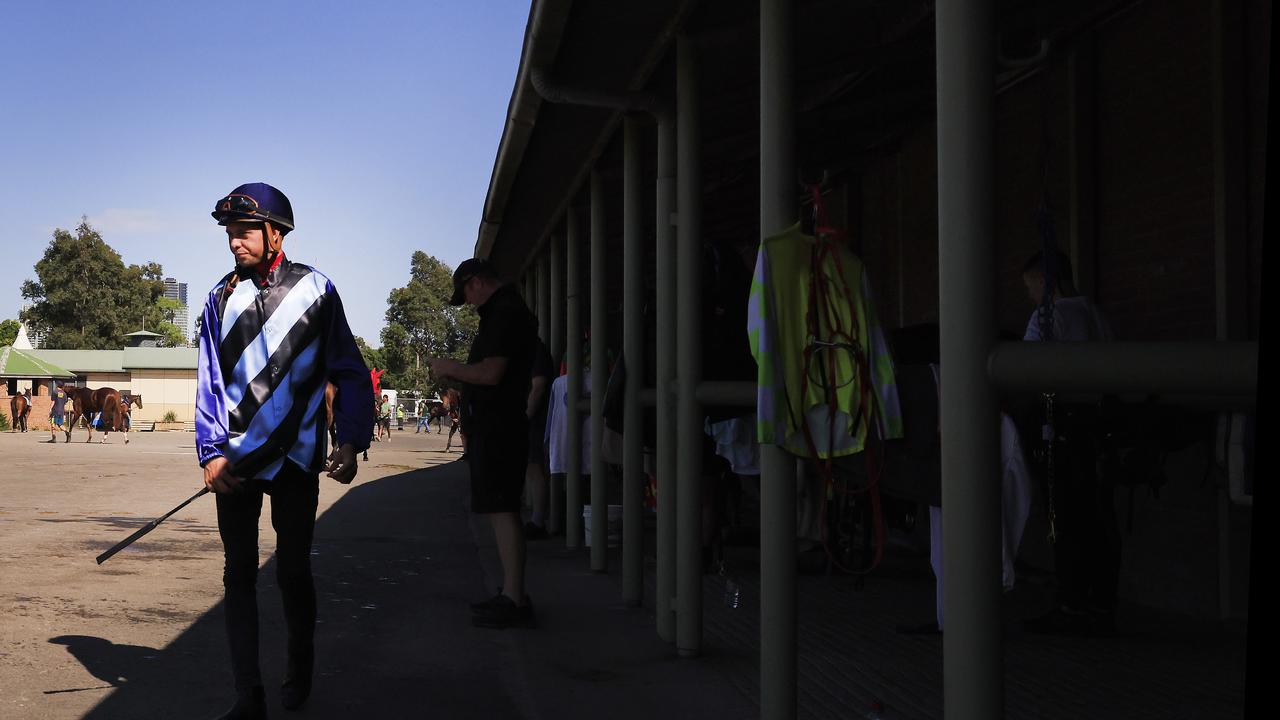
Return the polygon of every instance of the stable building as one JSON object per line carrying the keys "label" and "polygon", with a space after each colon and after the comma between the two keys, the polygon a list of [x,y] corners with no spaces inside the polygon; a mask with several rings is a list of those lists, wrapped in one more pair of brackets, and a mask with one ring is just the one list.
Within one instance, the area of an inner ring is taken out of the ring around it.
{"label": "stable building", "polygon": [[28,429],[33,430],[47,430],[51,403],[50,397],[52,389],[56,384],[69,381],[74,377],[72,373],[52,363],[35,356],[34,351],[21,349],[14,346],[0,347],[0,413],[4,413],[11,423],[10,399],[18,394],[30,393],[31,409],[28,418]]}
{"label": "stable building", "polygon": [[65,369],[69,379],[77,386],[94,388],[109,387],[143,397],[143,406],[132,411],[133,423],[159,421],[170,411],[178,422],[186,422],[195,420],[195,403],[198,348],[127,347],[121,350],[30,350],[25,353],[40,361]]}
{"label": "stable building", "polygon": [[[1123,660],[1102,640],[1076,660],[1005,639],[1001,622],[999,408],[1007,400],[1058,393],[1084,403],[1115,394],[1236,420],[1256,408],[1272,6],[1258,0],[1026,2],[1016,0],[881,2],[678,0],[612,3],[535,0],[473,251],[522,288],[548,346],[567,361],[570,462],[554,523],[571,549],[581,548],[587,476],[594,537],[605,535],[608,494],[621,494],[624,542],[616,559],[599,540],[589,550],[592,572],[621,571],[624,604],[652,608],[656,631],[682,658],[699,656],[707,636],[723,645],[734,627],[758,634],[759,671],[747,681],[765,719],[849,716],[876,697],[925,717],[1079,717],[1096,713],[1206,716],[1239,710],[1244,678],[1232,668],[1161,663],[1188,646],[1176,635]],[[870,612],[881,580],[874,574],[832,603],[816,602],[815,582],[797,576],[797,485],[814,477],[780,446],[760,447],[758,590],[753,617],[704,625],[716,581],[705,575],[698,530],[704,477],[699,447],[710,406],[758,407],[756,382],[721,376],[705,350],[716,335],[746,336],[747,327],[709,309],[723,266],[754,257],[762,243],[814,218],[816,197],[868,272],[881,322],[892,332],[932,325],[940,364],[941,504],[947,506],[945,649],[921,654],[890,634],[841,634],[838,615]],[[1163,488],[1116,489],[1126,516],[1120,597],[1147,616],[1176,612],[1184,628],[1198,619],[1221,623],[1211,638],[1243,651],[1238,626],[1249,619],[1252,500],[1214,478],[1216,435],[1207,428],[1192,446],[1162,458]],[[1033,308],[1021,275],[1031,253],[1049,247],[1070,257],[1078,290],[1099,302],[1121,342],[1019,343]],[[594,369],[620,349],[627,371],[620,491],[598,453],[585,468],[577,460],[579,413],[590,407],[592,447],[604,437],[605,372],[592,373],[587,401],[580,348],[588,328]],[[653,583],[647,581],[643,444],[653,451],[658,490]],[[1025,533],[1022,552],[1047,554],[1043,528]],[[656,406],[655,441],[633,431]]]}

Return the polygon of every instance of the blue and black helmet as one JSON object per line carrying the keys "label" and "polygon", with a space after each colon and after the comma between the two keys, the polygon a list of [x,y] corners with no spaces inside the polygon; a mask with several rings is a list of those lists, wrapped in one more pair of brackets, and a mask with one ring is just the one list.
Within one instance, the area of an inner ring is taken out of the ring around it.
{"label": "blue and black helmet", "polygon": [[236,221],[261,222],[271,222],[283,235],[294,229],[294,219],[290,201],[280,190],[266,183],[248,183],[239,186],[217,202],[211,216],[221,225]]}

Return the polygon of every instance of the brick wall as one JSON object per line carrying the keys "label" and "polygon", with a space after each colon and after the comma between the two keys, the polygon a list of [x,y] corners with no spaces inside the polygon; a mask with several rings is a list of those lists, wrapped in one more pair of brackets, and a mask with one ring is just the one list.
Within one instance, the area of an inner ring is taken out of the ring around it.
{"label": "brick wall", "polygon": [[1211,88],[1210,4],[1189,0],[1152,5],[1147,3],[1098,32],[1098,298],[1108,311],[1118,338],[1130,340],[1175,340],[1214,338],[1213,167],[1213,134]]}
{"label": "brick wall", "polygon": [[[34,395],[31,399],[31,410],[27,417],[29,430],[38,430],[47,431],[49,427],[49,416],[52,400],[46,395]],[[11,428],[13,425],[10,403],[11,398],[8,394],[7,389],[0,387],[0,411],[9,419]]]}
{"label": "brick wall", "polygon": [[[1191,0],[1175,1],[1143,4],[1095,31],[1095,72],[1075,89],[1087,93],[1093,109],[1084,118],[1095,134],[1080,188],[1095,199],[1094,231],[1081,227],[1081,243],[1092,242],[1095,293],[1121,339],[1145,341],[1215,338],[1214,194],[1211,5]],[[1037,75],[999,95],[996,110],[996,278],[1001,329],[1021,333],[1032,310],[1019,277],[1022,264],[1040,244],[1033,218],[1042,190],[1045,119],[1048,127],[1049,191],[1060,248],[1067,249],[1073,228],[1070,209],[1071,79],[1061,59]],[[895,153],[867,163],[861,175],[863,258],[875,277],[883,322],[894,327],[938,320],[936,127],[928,120],[906,131]],[[1212,483],[1206,483],[1207,446],[1198,444],[1171,458],[1166,468],[1170,480],[1157,499],[1145,490],[1116,495],[1122,520],[1127,520],[1132,504],[1133,527],[1125,527],[1122,593],[1131,601],[1211,617],[1217,615],[1218,587],[1216,496]],[[1270,4],[1253,0],[1246,11],[1246,122],[1232,131],[1248,132],[1246,163],[1248,203],[1247,269],[1233,281],[1248,286],[1249,336],[1257,338],[1267,94]],[[1231,509],[1229,529],[1233,599],[1231,612],[1246,618],[1249,512]]]}

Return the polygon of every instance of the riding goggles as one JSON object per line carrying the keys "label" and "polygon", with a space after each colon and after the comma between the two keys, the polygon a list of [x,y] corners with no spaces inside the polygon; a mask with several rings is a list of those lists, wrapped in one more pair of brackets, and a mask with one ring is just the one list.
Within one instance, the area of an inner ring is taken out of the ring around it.
{"label": "riding goggles", "polygon": [[211,214],[221,225],[235,219],[268,221],[288,229],[293,229],[293,223],[259,206],[258,201],[250,196],[242,194],[231,194],[219,200],[215,205],[215,209]]}

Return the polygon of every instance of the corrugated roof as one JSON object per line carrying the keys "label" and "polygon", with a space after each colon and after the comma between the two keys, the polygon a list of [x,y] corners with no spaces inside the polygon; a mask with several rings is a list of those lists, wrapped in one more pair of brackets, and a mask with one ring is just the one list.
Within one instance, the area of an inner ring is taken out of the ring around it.
{"label": "corrugated roof", "polygon": [[41,360],[69,369],[72,373],[103,372],[124,373],[133,368],[156,369],[196,369],[199,349],[193,348],[170,348],[132,347],[121,350],[60,350],[44,349],[25,351]]}
{"label": "corrugated roof", "polygon": [[34,351],[20,350],[9,345],[0,349],[0,378],[73,378],[74,374],[54,364],[35,356]]}
{"label": "corrugated roof", "polygon": [[139,368],[152,369],[196,369],[198,360],[198,348],[166,348],[132,347],[123,349],[123,367],[127,369]]}
{"label": "corrugated roof", "polygon": [[123,365],[123,350],[76,350],[54,349],[36,349],[27,352],[46,362],[52,363],[67,369],[75,373],[98,372],[125,372]]}

